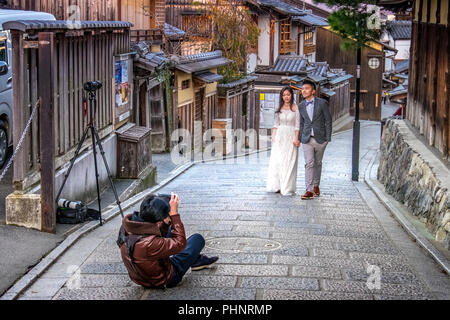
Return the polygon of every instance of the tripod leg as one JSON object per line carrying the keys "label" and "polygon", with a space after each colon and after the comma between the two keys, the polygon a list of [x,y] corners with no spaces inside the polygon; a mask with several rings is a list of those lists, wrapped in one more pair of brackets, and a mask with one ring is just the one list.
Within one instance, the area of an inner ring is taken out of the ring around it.
{"label": "tripod leg", "polygon": [[105,156],[105,153],[102,146],[101,141],[99,137],[98,133],[95,127],[93,129],[94,133],[96,136],[96,140],[100,150],[101,156],[102,154],[103,161],[105,165],[109,179],[111,187],[114,193],[117,205],[118,205],[122,218],[124,217],[117,192],[113,182],[111,173]]}
{"label": "tripod leg", "polygon": [[94,126],[92,124],[91,127],[91,132],[93,144],[94,166],[95,165],[96,184],[97,188],[98,202],[99,210],[100,218],[99,216],[100,221],[100,225],[102,225],[101,208],[101,204],[100,191],[98,178],[99,178],[97,163],[96,152],[96,141],[97,137]]}
{"label": "tripod leg", "polygon": [[74,163],[86,138],[89,128],[88,126],[85,130],[79,143],[76,151],[74,156],[71,161],[70,165],[66,173],[62,184],[60,188],[56,197],[56,201],[57,203],[59,199],[62,191],[69,176],[72,169]]}

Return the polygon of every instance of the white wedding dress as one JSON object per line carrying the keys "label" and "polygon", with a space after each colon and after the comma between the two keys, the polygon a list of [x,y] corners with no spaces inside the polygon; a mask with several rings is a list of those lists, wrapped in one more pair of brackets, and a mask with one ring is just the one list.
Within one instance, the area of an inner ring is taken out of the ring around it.
{"label": "white wedding dress", "polygon": [[274,128],[277,128],[275,140],[272,144],[267,180],[266,190],[270,192],[275,192],[279,190],[282,195],[294,195],[296,190],[297,169],[298,161],[298,148],[292,143],[295,139],[295,130],[299,130],[300,124],[300,115],[298,110],[294,112],[289,109],[281,109],[280,113],[275,113],[275,119]]}

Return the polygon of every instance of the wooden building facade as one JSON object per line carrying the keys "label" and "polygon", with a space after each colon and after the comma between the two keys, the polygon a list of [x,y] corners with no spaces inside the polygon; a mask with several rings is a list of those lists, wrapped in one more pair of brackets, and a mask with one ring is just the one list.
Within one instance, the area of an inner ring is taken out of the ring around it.
{"label": "wooden building facade", "polygon": [[425,0],[414,0],[410,65],[409,72],[409,80],[406,118],[424,135],[430,145],[436,147],[442,154],[444,158],[448,158],[449,154],[450,109],[449,88],[450,84],[449,71],[449,54],[450,50],[449,35],[449,24],[450,0],[439,1]]}
{"label": "wooden building facade", "polygon": [[[369,46],[361,49],[361,86],[360,109],[360,120],[373,120],[377,121],[381,120],[382,92],[382,83],[385,61],[385,56],[382,44],[377,43],[373,43]],[[341,68],[355,77],[351,80],[351,106],[350,111],[353,116],[355,107],[356,67],[356,51],[342,51],[340,47],[341,39],[337,34],[327,28],[318,28],[317,39],[317,61],[326,61],[334,68]]]}
{"label": "wooden building facade", "polygon": [[280,56],[275,63],[274,67],[267,70],[263,73],[259,73],[255,83],[256,104],[261,110],[260,123],[260,127],[264,129],[271,129],[273,126],[274,112],[279,104],[279,93],[283,87],[288,86],[294,89],[294,102],[298,104],[302,101],[301,89],[303,80],[307,79],[316,83],[316,95],[329,101],[333,121],[340,119],[345,119],[348,115],[350,107],[350,80],[354,77],[341,69],[332,69],[327,62],[319,62],[311,63],[303,56]]}
{"label": "wooden building facade", "polygon": [[265,69],[272,67],[279,56],[292,54],[305,56],[311,62],[317,61],[316,55],[317,27],[329,25],[324,18],[317,16],[310,12],[286,3],[267,0],[248,0],[244,2],[250,10],[261,32],[258,41],[258,45],[254,52],[249,52],[249,57],[247,67],[247,72],[250,73]]}
{"label": "wooden building facade", "polygon": [[[218,99],[217,84],[224,77],[217,74],[217,67],[231,63],[232,61],[223,57],[221,51],[215,51],[205,53],[180,57],[179,62],[175,65],[174,76],[173,98],[172,99],[174,108],[173,117],[174,129],[186,129],[190,134],[192,138],[192,142],[202,146],[203,133],[207,130],[212,128],[212,121],[218,116]],[[194,121],[201,121],[203,126],[196,128]],[[193,141],[196,136],[198,141]]]}

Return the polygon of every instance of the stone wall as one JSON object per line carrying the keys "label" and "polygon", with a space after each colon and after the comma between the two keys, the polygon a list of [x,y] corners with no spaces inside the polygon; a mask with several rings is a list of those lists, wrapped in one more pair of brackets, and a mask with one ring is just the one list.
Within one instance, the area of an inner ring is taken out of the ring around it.
{"label": "stone wall", "polygon": [[414,216],[424,223],[430,232],[446,249],[450,249],[450,199],[449,195],[450,171],[433,153],[433,152],[416,137],[404,120],[397,120],[389,119],[384,127],[381,145],[380,165],[378,171],[378,180],[384,185],[387,192],[397,200],[405,205]]}

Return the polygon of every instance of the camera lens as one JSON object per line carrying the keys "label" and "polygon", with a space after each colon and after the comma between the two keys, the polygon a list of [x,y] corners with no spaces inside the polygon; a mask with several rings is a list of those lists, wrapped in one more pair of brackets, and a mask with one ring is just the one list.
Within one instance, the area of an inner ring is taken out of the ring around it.
{"label": "camera lens", "polygon": [[85,83],[84,84],[84,90],[92,92],[97,90],[101,88],[102,87],[102,83],[99,81],[89,81]]}

